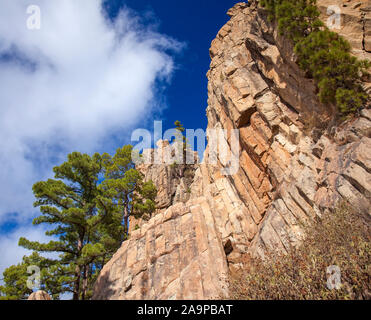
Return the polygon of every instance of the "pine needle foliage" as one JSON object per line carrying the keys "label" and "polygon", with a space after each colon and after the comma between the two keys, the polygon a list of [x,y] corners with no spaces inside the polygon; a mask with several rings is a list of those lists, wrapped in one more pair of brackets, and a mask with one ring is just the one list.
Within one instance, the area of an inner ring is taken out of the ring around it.
{"label": "pine needle foliage", "polygon": [[[1,299],[23,299],[31,293],[26,284],[27,275],[26,268],[31,262],[42,270],[41,286],[57,300],[62,293],[73,293],[73,300],[85,300],[91,297],[94,283],[100,271],[121,245],[128,237],[128,222],[130,214],[139,217],[150,214],[155,211],[155,198],[157,194],[157,190],[151,181],[145,182],[141,173],[136,170],[132,158],[133,147],[129,145],[118,149],[114,156],[107,154],[102,155],[97,153],[91,156],[77,152],[69,154],[66,162],[54,168],[55,178],[35,183],[33,189],[36,200],[34,206],[40,209],[41,215],[32,220],[34,225],[46,224],[55,227],[45,233],[54,239],[46,244],[32,241],[22,237],[19,241],[19,245],[35,252],[30,258],[25,257],[22,263],[16,266],[12,266],[4,272],[4,286],[0,286],[0,293]],[[59,253],[59,258],[53,260],[41,257],[38,253]]]}
{"label": "pine needle foliage", "polygon": [[307,74],[311,78],[315,80],[319,92],[318,95],[321,102],[336,105],[339,113],[343,116],[354,113],[366,104],[369,98],[368,94],[363,90],[361,79],[368,75],[368,70],[371,65],[370,61],[358,59],[351,54],[351,47],[347,40],[338,34],[329,30],[322,22],[319,18],[320,13],[316,5],[316,0],[262,0],[258,3],[267,11],[269,20],[277,22],[279,33],[293,41],[295,54],[297,55],[299,65]]}
{"label": "pine needle foliage", "polygon": [[[310,226],[305,226],[306,236],[300,246],[289,248],[287,254],[267,255],[265,260],[257,259],[251,259],[243,270],[232,275],[231,280],[231,298],[241,300],[338,300],[371,299],[371,230],[370,217],[356,211],[344,202],[334,212],[323,215],[322,219]],[[329,276],[328,267],[337,266],[340,271],[340,286],[336,288],[328,287]]]}
{"label": "pine needle foliage", "polygon": [[28,285],[29,277],[34,273],[35,269],[27,269],[30,267],[38,267],[40,271],[40,289],[45,291],[55,299],[59,299],[60,294],[64,292],[63,284],[63,280],[66,280],[58,276],[58,267],[54,264],[50,264],[50,260],[40,256],[37,252],[33,252],[30,256],[24,256],[21,263],[8,267],[3,273],[3,285],[0,286],[0,300],[26,300],[33,291]]}

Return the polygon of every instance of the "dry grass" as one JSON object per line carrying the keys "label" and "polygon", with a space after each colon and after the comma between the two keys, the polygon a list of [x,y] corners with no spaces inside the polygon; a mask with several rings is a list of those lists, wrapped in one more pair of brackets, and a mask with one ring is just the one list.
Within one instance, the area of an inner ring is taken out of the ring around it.
{"label": "dry grass", "polygon": [[[239,300],[270,300],[283,299],[287,300],[354,299],[371,299],[371,239],[370,216],[365,216],[353,211],[343,203],[335,212],[325,215],[311,227],[307,227],[307,237],[299,248],[294,248],[286,255],[278,255],[274,257],[269,257],[264,261],[255,259],[250,261],[244,270],[231,276],[231,298]],[[337,265],[341,271],[341,288],[332,290],[328,289],[326,273],[328,266]]]}

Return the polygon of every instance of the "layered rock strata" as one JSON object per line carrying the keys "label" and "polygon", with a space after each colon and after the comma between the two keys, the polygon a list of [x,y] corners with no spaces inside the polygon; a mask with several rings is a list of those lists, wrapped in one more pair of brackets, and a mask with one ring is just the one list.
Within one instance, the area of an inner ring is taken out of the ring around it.
{"label": "layered rock strata", "polygon": [[[371,205],[371,109],[363,109],[357,117],[329,130],[318,129],[318,123],[329,123],[334,108],[319,103],[314,83],[297,67],[290,43],[277,34],[276,28],[270,24],[263,10],[257,8],[254,2],[236,4],[227,14],[232,18],[219,32],[210,49],[211,65],[208,74],[208,129],[239,129],[239,167],[237,173],[225,177],[221,172],[224,162],[220,158],[217,166],[208,164],[208,151],[204,156],[204,163],[192,165],[185,186],[190,193],[186,198],[174,197],[183,177],[179,176],[173,183],[168,168],[149,164],[143,169],[148,179],[153,178],[159,189],[160,210],[138,230],[132,232],[131,237],[103,269],[96,284],[94,299],[209,299],[228,296],[227,276],[229,271],[239,268],[247,255],[264,257],[267,252],[287,251],[291,245],[296,245],[304,236],[302,224],[312,222],[317,215],[330,214],[338,202],[346,200],[369,216]],[[325,5],[325,1],[319,1],[319,5]]]}

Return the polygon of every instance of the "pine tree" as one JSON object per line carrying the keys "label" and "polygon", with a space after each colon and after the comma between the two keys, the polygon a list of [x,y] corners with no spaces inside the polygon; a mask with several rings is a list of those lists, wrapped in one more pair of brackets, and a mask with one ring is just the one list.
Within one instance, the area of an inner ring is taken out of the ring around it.
{"label": "pine tree", "polygon": [[307,71],[308,75],[316,81],[319,91],[319,98],[321,102],[336,104],[341,114],[346,114],[351,113],[356,111],[366,103],[368,96],[364,91],[361,84],[361,77],[367,74],[366,70],[370,67],[370,63],[365,60],[359,60],[355,57],[351,55],[351,48],[349,43],[343,38],[336,33],[326,30],[311,33],[308,37],[304,39],[295,46],[295,53],[297,54],[299,66],[303,69]]}
{"label": "pine tree", "polygon": [[137,218],[144,216],[145,214],[147,219],[155,210],[155,200],[157,191],[152,181],[143,182],[143,176],[135,167],[131,159],[131,155],[133,150],[133,146],[127,146],[118,149],[113,157],[107,154],[103,155],[103,162],[105,178],[100,188],[106,196],[106,198],[101,197],[101,202],[115,207],[118,213],[123,216],[125,232],[128,236],[129,224],[129,218],[131,215]]}
{"label": "pine tree", "polygon": [[287,0],[282,2],[280,6],[276,6],[276,11],[275,11],[278,23],[279,30],[281,35],[285,35],[296,42],[300,40],[312,32],[317,31],[324,25],[319,19],[320,13],[315,4],[317,2],[314,0]]}
{"label": "pine tree", "polygon": [[115,156],[95,154],[91,156],[75,152],[69,155],[67,161],[60,166],[54,168],[55,178],[36,183],[33,188],[36,199],[35,206],[40,208],[41,216],[34,219],[33,224],[38,225],[44,223],[56,226],[53,230],[46,232],[47,236],[55,236],[59,241],[51,241],[46,244],[29,241],[23,237],[19,241],[19,245],[38,252],[56,252],[60,253],[58,260],[50,261],[49,267],[53,269],[54,281],[62,287],[62,292],[73,292],[73,300],[88,299],[91,295],[94,282],[103,266],[112,256],[127,237],[126,230],[128,224],[123,224],[123,220],[131,213],[139,214],[150,213],[154,211],[154,199],[156,191],[151,182],[143,183],[142,177],[135,169],[131,159],[131,145],[118,150]]}
{"label": "pine tree", "polygon": [[179,146],[183,149],[179,150],[179,153],[180,151],[183,157],[183,164],[185,164],[186,158],[186,154],[188,146],[188,142],[186,136],[184,135],[185,129],[182,123],[178,120],[177,119],[174,123],[176,132],[176,140],[177,142],[181,142],[183,143]]}
{"label": "pine tree", "polygon": [[0,286],[0,300],[25,300],[33,291],[26,283],[35,270],[27,268],[37,266],[40,271],[40,287],[36,289],[47,291],[55,300],[59,299],[60,294],[64,292],[63,288],[60,283],[56,280],[55,273],[56,269],[54,265],[50,266],[51,261],[41,256],[38,253],[34,252],[29,256],[24,256],[21,263],[8,267],[3,273],[3,281],[4,285]]}
{"label": "pine tree", "polygon": [[182,123],[178,120],[177,119],[174,123],[175,127],[176,130],[182,134],[184,133],[185,129]]}
{"label": "pine tree", "polygon": [[263,0],[259,2],[268,14],[269,20],[277,22],[280,34],[293,41],[299,66],[307,73],[308,77],[313,78],[317,85],[319,93],[319,98],[322,103],[329,103],[337,106],[339,112],[343,115],[353,113],[366,104],[369,97],[363,88],[361,81],[362,77],[368,75],[367,70],[371,67],[371,63],[366,60],[360,60],[351,55],[351,46],[345,39],[336,33],[331,31],[320,21],[319,17],[320,13],[316,5],[316,0]]}

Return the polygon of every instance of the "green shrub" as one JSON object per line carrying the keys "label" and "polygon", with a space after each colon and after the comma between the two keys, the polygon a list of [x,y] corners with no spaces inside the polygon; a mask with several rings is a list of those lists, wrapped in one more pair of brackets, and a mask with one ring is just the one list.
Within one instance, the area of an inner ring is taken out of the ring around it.
{"label": "green shrub", "polygon": [[[324,215],[321,220],[310,227],[306,227],[306,238],[299,247],[290,249],[287,255],[279,254],[269,257],[265,260],[251,259],[244,270],[232,275],[231,290],[232,299],[248,300],[253,299],[263,300],[290,299],[300,300],[339,299],[371,299],[371,237],[370,218],[353,211],[343,203],[335,212]],[[328,275],[326,275],[327,268],[334,265],[339,266],[341,273],[341,288],[330,290],[327,286]]]}
{"label": "green shrub", "polygon": [[300,67],[308,72],[310,76],[314,78],[319,88],[319,97],[321,102],[326,103],[333,103],[337,105],[340,112],[344,114],[354,112],[367,102],[367,94],[363,91],[360,80],[360,75],[364,75],[367,69],[371,64],[367,61],[360,61],[349,53],[351,49],[349,43],[343,38],[336,33],[327,30],[314,32],[295,45],[295,53],[297,54]]}
{"label": "green shrub", "polygon": [[316,0],[261,0],[260,3],[268,12],[270,21],[277,20],[279,29],[281,35],[285,34],[289,38],[295,41],[298,41],[310,33],[319,29],[323,24],[319,19],[320,14],[316,6]]}
{"label": "green shrub", "polygon": [[371,65],[368,60],[360,60],[351,55],[351,47],[347,40],[336,33],[329,30],[319,19],[320,13],[316,6],[316,0],[263,0],[259,2],[267,11],[270,19],[277,21],[280,34],[292,40],[295,46],[294,50],[298,58],[298,65],[307,73],[308,77],[313,78],[316,82],[319,91],[318,95],[321,103],[330,103],[336,105],[340,113],[344,115],[355,112],[367,102],[368,96],[363,89],[361,83],[361,78],[366,75]]}

